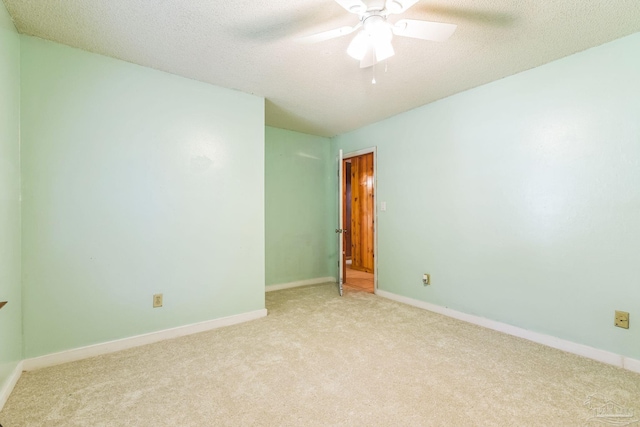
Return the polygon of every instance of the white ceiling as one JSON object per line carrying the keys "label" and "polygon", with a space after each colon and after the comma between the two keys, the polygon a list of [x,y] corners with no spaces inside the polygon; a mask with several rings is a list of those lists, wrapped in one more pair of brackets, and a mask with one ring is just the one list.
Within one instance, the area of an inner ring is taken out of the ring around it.
{"label": "white ceiling", "polygon": [[357,23],[357,16],[348,13],[333,0],[67,0],[61,1],[25,0],[3,0],[20,32],[224,87],[266,97],[266,121],[268,125],[324,136],[334,136],[470,88],[519,72],[632,33],[640,31],[640,0],[422,0],[402,15],[393,15],[390,21],[407,18],[455,23],[459,28],[447,42],[439,43],[397,37],[392,40],[397,54],[376,69],[377,85],[371,85],[372,69],[360,69],[358,62],[345,53],[352,35],[312,45],[295,42],[296,37]]}

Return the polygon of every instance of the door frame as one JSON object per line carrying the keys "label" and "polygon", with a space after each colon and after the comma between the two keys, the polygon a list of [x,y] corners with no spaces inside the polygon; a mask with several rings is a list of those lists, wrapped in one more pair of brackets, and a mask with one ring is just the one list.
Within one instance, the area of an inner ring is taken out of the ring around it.
{"label": "door frame", "polygon": [[[377,153],[377,146],[366,148],[346,153],[343,152],[341,168],[344,166],[344,160],[366,154],[373,153],[374,171],[373,183],[374,213],[374,222],[373,226],[374,238],[373,237],[374,245],[374,293],[376,293],[378,289],[378,226],[379,222],[378,215],[377,192],[377,177],[378,175],[377,170],[378,166]],[[341,218],[344,214],[344,210],[347,206],[342,206],[340,214]],[[339,254],[340,258],[340,262],[342,262],[343,254]],[[339,196],[341,200],[345,196],[341,194]],[[343,188],[342,190],[343,194],[347,190]],[[339,237],[344,240],[344,236],[342,235]]]}

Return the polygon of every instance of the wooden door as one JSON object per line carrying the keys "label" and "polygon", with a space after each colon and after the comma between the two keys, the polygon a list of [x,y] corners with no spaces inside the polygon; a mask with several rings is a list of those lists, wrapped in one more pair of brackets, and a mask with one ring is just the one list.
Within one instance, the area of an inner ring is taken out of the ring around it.
{"label": "wooden door", "polygon": [[373,153],[370,153],[351,158],[351,221],[350,228],[352,269],[373,273],[374,269],[374,175]]}

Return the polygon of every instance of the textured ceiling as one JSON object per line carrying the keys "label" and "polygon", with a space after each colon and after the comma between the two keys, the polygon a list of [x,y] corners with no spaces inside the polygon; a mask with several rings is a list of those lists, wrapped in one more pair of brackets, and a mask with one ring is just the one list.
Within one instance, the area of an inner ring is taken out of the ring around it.
{"label": "textured ceiling", "polygon": [[205,0],[3,0],[20,32],[224,87],[266,97],[266,121],[268,125],[324,136],[334,136],[467,89],[519,72],[632,33],[640,31],[640,0],[422,0],[402,15],[393,15],[390,19],[410,18],[455,23],[459,28],[447,42],[439,43],[397,37],[393,39],[396,55],[375,69],[377,84],[371,85],[372,69],[360,69],[357,61],[345,54],[352,35],[316,44],[302,44],[295,41],[296,37],[357,23],[357,16],[348,13],[333,0],[247,0],[227,1]]}

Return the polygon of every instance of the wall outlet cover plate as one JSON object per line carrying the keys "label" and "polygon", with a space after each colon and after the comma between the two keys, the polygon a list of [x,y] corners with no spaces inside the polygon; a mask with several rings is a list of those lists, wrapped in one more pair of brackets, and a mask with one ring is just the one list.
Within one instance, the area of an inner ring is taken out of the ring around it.
{"label": "wall outlet cover plate", "polygon": [[615,321],[614,325],[617,327],[623,328],[625,329],[629,329],[629,313],[627,312],[619,311],[615,311]]}
{"label": "wall outlet cover plate", "polygon": [[156,308],[162,307],[163,303],[163,294],[154,294],[153,299],[153,307]]}

